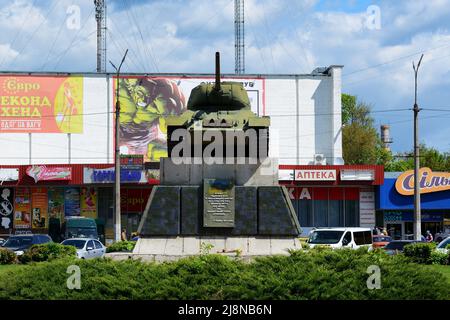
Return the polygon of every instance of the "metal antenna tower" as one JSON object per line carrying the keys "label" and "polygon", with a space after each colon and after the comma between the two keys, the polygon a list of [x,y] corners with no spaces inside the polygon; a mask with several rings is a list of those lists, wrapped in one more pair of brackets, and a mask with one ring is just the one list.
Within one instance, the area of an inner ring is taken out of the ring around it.
{"label": "metal antenna tower", "polygon": [[245,73],[245,51],[244,36],[245,38],[244,31],[244,0],[235,0],[235,74],[241,74]]}
{"label": "metal antenna tower", "polygon": [[96,16],[95,14],[97,25],[97,71],[102,73],[106,72],[106,0],[94,0]]}

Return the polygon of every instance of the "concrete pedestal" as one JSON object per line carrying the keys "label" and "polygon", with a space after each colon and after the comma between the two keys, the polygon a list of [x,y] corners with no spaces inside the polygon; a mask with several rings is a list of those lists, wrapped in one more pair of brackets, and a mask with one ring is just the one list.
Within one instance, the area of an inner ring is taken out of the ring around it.
{"label": "concrete pedestal", "polygon": [[300,249],[301,245],[299,239],[294,237],[223,237],[210,236],[206,237],[161,237],[143,238],[139,239],[133,251],[133,256],[139,256],[154,255],[183,257],[208,253],[213,254],[223,254],[235,256],[256,256],[275,255],[279,254],[283,255],[287,255],[289,249]]}

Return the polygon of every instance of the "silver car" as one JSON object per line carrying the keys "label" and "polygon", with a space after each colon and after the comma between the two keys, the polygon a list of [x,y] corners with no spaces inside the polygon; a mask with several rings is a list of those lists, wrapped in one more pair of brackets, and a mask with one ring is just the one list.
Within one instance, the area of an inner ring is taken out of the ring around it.
{"label": "silver car", "polygon": [[450,237],[448,237],[446,238],[439,243],[437,247],[437,250],[441,252],[446,253],[448,252],[447,246],[450,245]]}
{"label": "silver car", "polygon": [[64,241],[60,244],[74,246],[77,250],[77,257],[81,259],[101,258],[105,255],[106,251],[106,247],[99,241],[94,239],[84,238],[71,238]]}

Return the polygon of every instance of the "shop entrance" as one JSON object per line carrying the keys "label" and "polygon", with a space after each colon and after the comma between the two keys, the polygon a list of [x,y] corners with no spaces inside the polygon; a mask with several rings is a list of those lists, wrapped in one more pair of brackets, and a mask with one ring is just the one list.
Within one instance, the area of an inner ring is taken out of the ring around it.
{"label": "shop entrance", "polygon": [[387,223],[386,226],[387,231],[389,236],[394,240],[401,240],[403,232],[402,231],[402,223],[400,222],[398,223]]}
{"label": "shop entrance", "polygon": [[127,238],[130,239],[133,232],[137,232],[138,227],[139,225],[141,214],[137,213],[123,213],[121,217],[121,225],[122,229],[126,228]]}

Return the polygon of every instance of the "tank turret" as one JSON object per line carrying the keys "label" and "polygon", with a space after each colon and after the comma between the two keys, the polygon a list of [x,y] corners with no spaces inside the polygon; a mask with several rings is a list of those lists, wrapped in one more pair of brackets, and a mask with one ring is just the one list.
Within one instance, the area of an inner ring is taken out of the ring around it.
{"label": "tank turret", "polygon": [[[258,146],[261,142],[261,137],[268,146],[268,130],[270,123],[270,118],[266,116],[260,117],[251,110],[251,105],[247,92],[241,83],[228,81],[220,82],[220,56],[218,52],[216,54],[216,80],[214,84],[210,83],[202,83],[193,89],[189,98],[186,111],[179,116],[172,116],[167,118],[168,150],[169,157],[174,146],[179,140],[173,141],[172,136],[173,132],[178,129],[185,129],[191,133],[195,130],[218,130],[223,133],[224,145],[226,145],[226,132],[232,131],[236,134],[244,134],[250,129],[254,129],[257,136]],[[265,147],[263,156],[259,153],[251,156],[267,157],[268,148]],[[249,142],[247,138],[246,143],[246,156],[248,157]]]}

